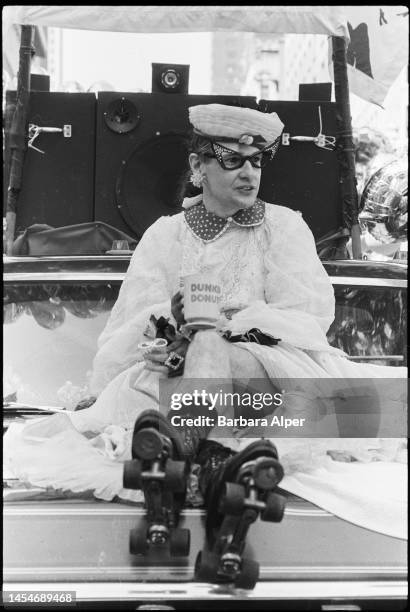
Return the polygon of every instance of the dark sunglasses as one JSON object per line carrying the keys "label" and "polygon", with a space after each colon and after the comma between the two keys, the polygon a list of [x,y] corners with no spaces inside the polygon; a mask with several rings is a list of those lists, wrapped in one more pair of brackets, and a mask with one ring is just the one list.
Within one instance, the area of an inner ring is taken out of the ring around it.
{"label": "dark sunglasses", "polygon": [[248,160],[254,168],[260,169],[264,167],[273,155],[272,150],[258,151],[249,156],[244,156],[237,152],[221,145],[214,143],[210,143],[214,154],[206,153],[204,155],[209,158],[216,158],[221,167],[225,170],[232,170],[241,168],[245,163]]}

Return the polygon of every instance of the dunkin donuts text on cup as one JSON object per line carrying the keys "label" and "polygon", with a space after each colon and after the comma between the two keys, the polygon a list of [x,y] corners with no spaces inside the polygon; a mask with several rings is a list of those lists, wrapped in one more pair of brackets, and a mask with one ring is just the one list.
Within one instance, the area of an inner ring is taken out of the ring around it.
{"label": "dunkin donuts text on cup", "polygon": [[191,301],[205,302],[212,303],[218,303],[220,298],[217,294],[221,294],[221,289],[219,285],[215,284],[207,283],[191,283]]}

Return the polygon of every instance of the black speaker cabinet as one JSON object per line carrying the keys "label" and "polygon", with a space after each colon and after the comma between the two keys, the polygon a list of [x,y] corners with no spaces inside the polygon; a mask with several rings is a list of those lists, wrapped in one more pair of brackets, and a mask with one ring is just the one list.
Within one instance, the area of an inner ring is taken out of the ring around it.
{"label": "black speaker cabinet", "polygon": [[299,101],[318,101],[331,102],[332,82],[328,83],[321,83],[299,84]]}
{"label": "black speaker cabinet", "polygon": [[[95,94],[74,93],[38,92],[32,91],[30,97],[28,123],[46,128],[61,128],[64,132],[40,133],[32,145],[45,152],[43,153],[28,147],[25,158],[23,172],[23,184],[19,199],[16,220],[16,234],[34,223],[42,223],[57,227],[93,221],[96,98]],[[9,130],[15,102],[15,92],[8,92],[5,131]],[[7,183],[10,158],[10,137],[6,141],[6,153],[5,158],[6,174],[5,178]]]}
{"label": "black speaker cabinet", "polygon": [[180,211],[183,180],[188,170],[187,134],[190,129],[188,117],[188,107],[201,104],[218,103],[256,108],[256,99],[252,97],[133,93],[104,92],[99,94],[97,107],[96,175],[95,184],[95,220],[105,222],[137,238],[160,216],[174,214]]}
{"label": "black speaker cabinet", "polygon": [[45,91],[50,92],[50,76],[43,74],[30,74],[30,91]]}
{"label": "black speaker cabinet", "polygon": [[[263,169],[259,196],[269,202],[279,203],[300,211],[317,239],[342,225],[342,215],[341,196],[339,184],[339,167],[336,151],[323,149],[310,142],[300,142],[289,139],[289,145],[281,144],[275,158]],[[261,100],[258,108],[264,112],[276,112],[285,125],[284,132],[291,136],[316,136],[319,132],[319,106],[321,110],[322,124],[322,133],[328,136],[336,136],[336,104],[331,102],[290,102]]]}

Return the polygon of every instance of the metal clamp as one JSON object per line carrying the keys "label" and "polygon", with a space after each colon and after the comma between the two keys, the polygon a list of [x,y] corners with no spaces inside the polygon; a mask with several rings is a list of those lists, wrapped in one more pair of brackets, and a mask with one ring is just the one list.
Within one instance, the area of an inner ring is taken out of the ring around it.
{"label": "metal clamp", "polygon": [[322,123],[321,108],[319,105],[318,109],[319,115],[319,133],[315,136],[290,136],[290,133],[282,133],[282,145],[286,146],[290,146],[290,141],[307,142],[313,142],[317,146],[324,149],[329,150],[334,150],[336,138],[332,136],[328,136],[322,133]]}
{"label": "metal clamp", "polygon": [[29,124],[28,141],[28,147],[33,149],[42,154],[46,153],[33,145],[34,140],[42,133],[53,133],[62,132],[65,138],[71,137],[72,133],[72,126],[68,124],[63,126],[63,128],[51,127],[44,127],[33,124]]}
{"label": "metal clamp", "polygon": [[336,142],[336,138],[332,136],[327,136],[323,134],[319,133],[315,140],[315,144],[319,147],[328,150],[334,150]]}
{"label": "metal clamp", "polygon": [[282,145],[289,146],[290,144],[290,134],[288,133],[282,133]]}
{"label": "metal clamp", "polygon": [[317,146],[324,149],[329,150],[333,150],[336,142],[336,138],[331,136],[327,136],[321,133],[316,136],[292,136],[288,133],[282,133],[282,145],[289,146],[291,141],[304,142],[313,142]]}

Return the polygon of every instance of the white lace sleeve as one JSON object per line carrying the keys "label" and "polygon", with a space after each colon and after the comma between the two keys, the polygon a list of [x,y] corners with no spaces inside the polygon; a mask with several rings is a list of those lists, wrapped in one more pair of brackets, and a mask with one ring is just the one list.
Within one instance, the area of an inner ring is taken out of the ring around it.
{"label": "white lace sleeve", "polygon": [[232,330],[235,334],[256,327],[299,348],[314,350],[335,350],[327,342],[326,333],[334,318],[335,304],[334,291],[330,280],[318,257],[312,232],[299,214],[289,209],[275,206],[268,212],[266,220],[266,235],[267,247],[265,253],[265,302],[259,300],[234,316]]}
{"label": "white lace sleeve", "polygon": [[98,351],[94,359],[90,387],[92,393],[97,396],[114,377],[141,359],[141,352],[136,345],[144,339],[143,334],[151,315],[169,317],[174,324],[170,309],[170,302],[173,286],[173,264],[176,258],[170,252],[175,242],[174,236],[177,232],[178,224],[174,218],[162,216],[144,234],[133,255],[126,275],[106,326],[98,340]]}

